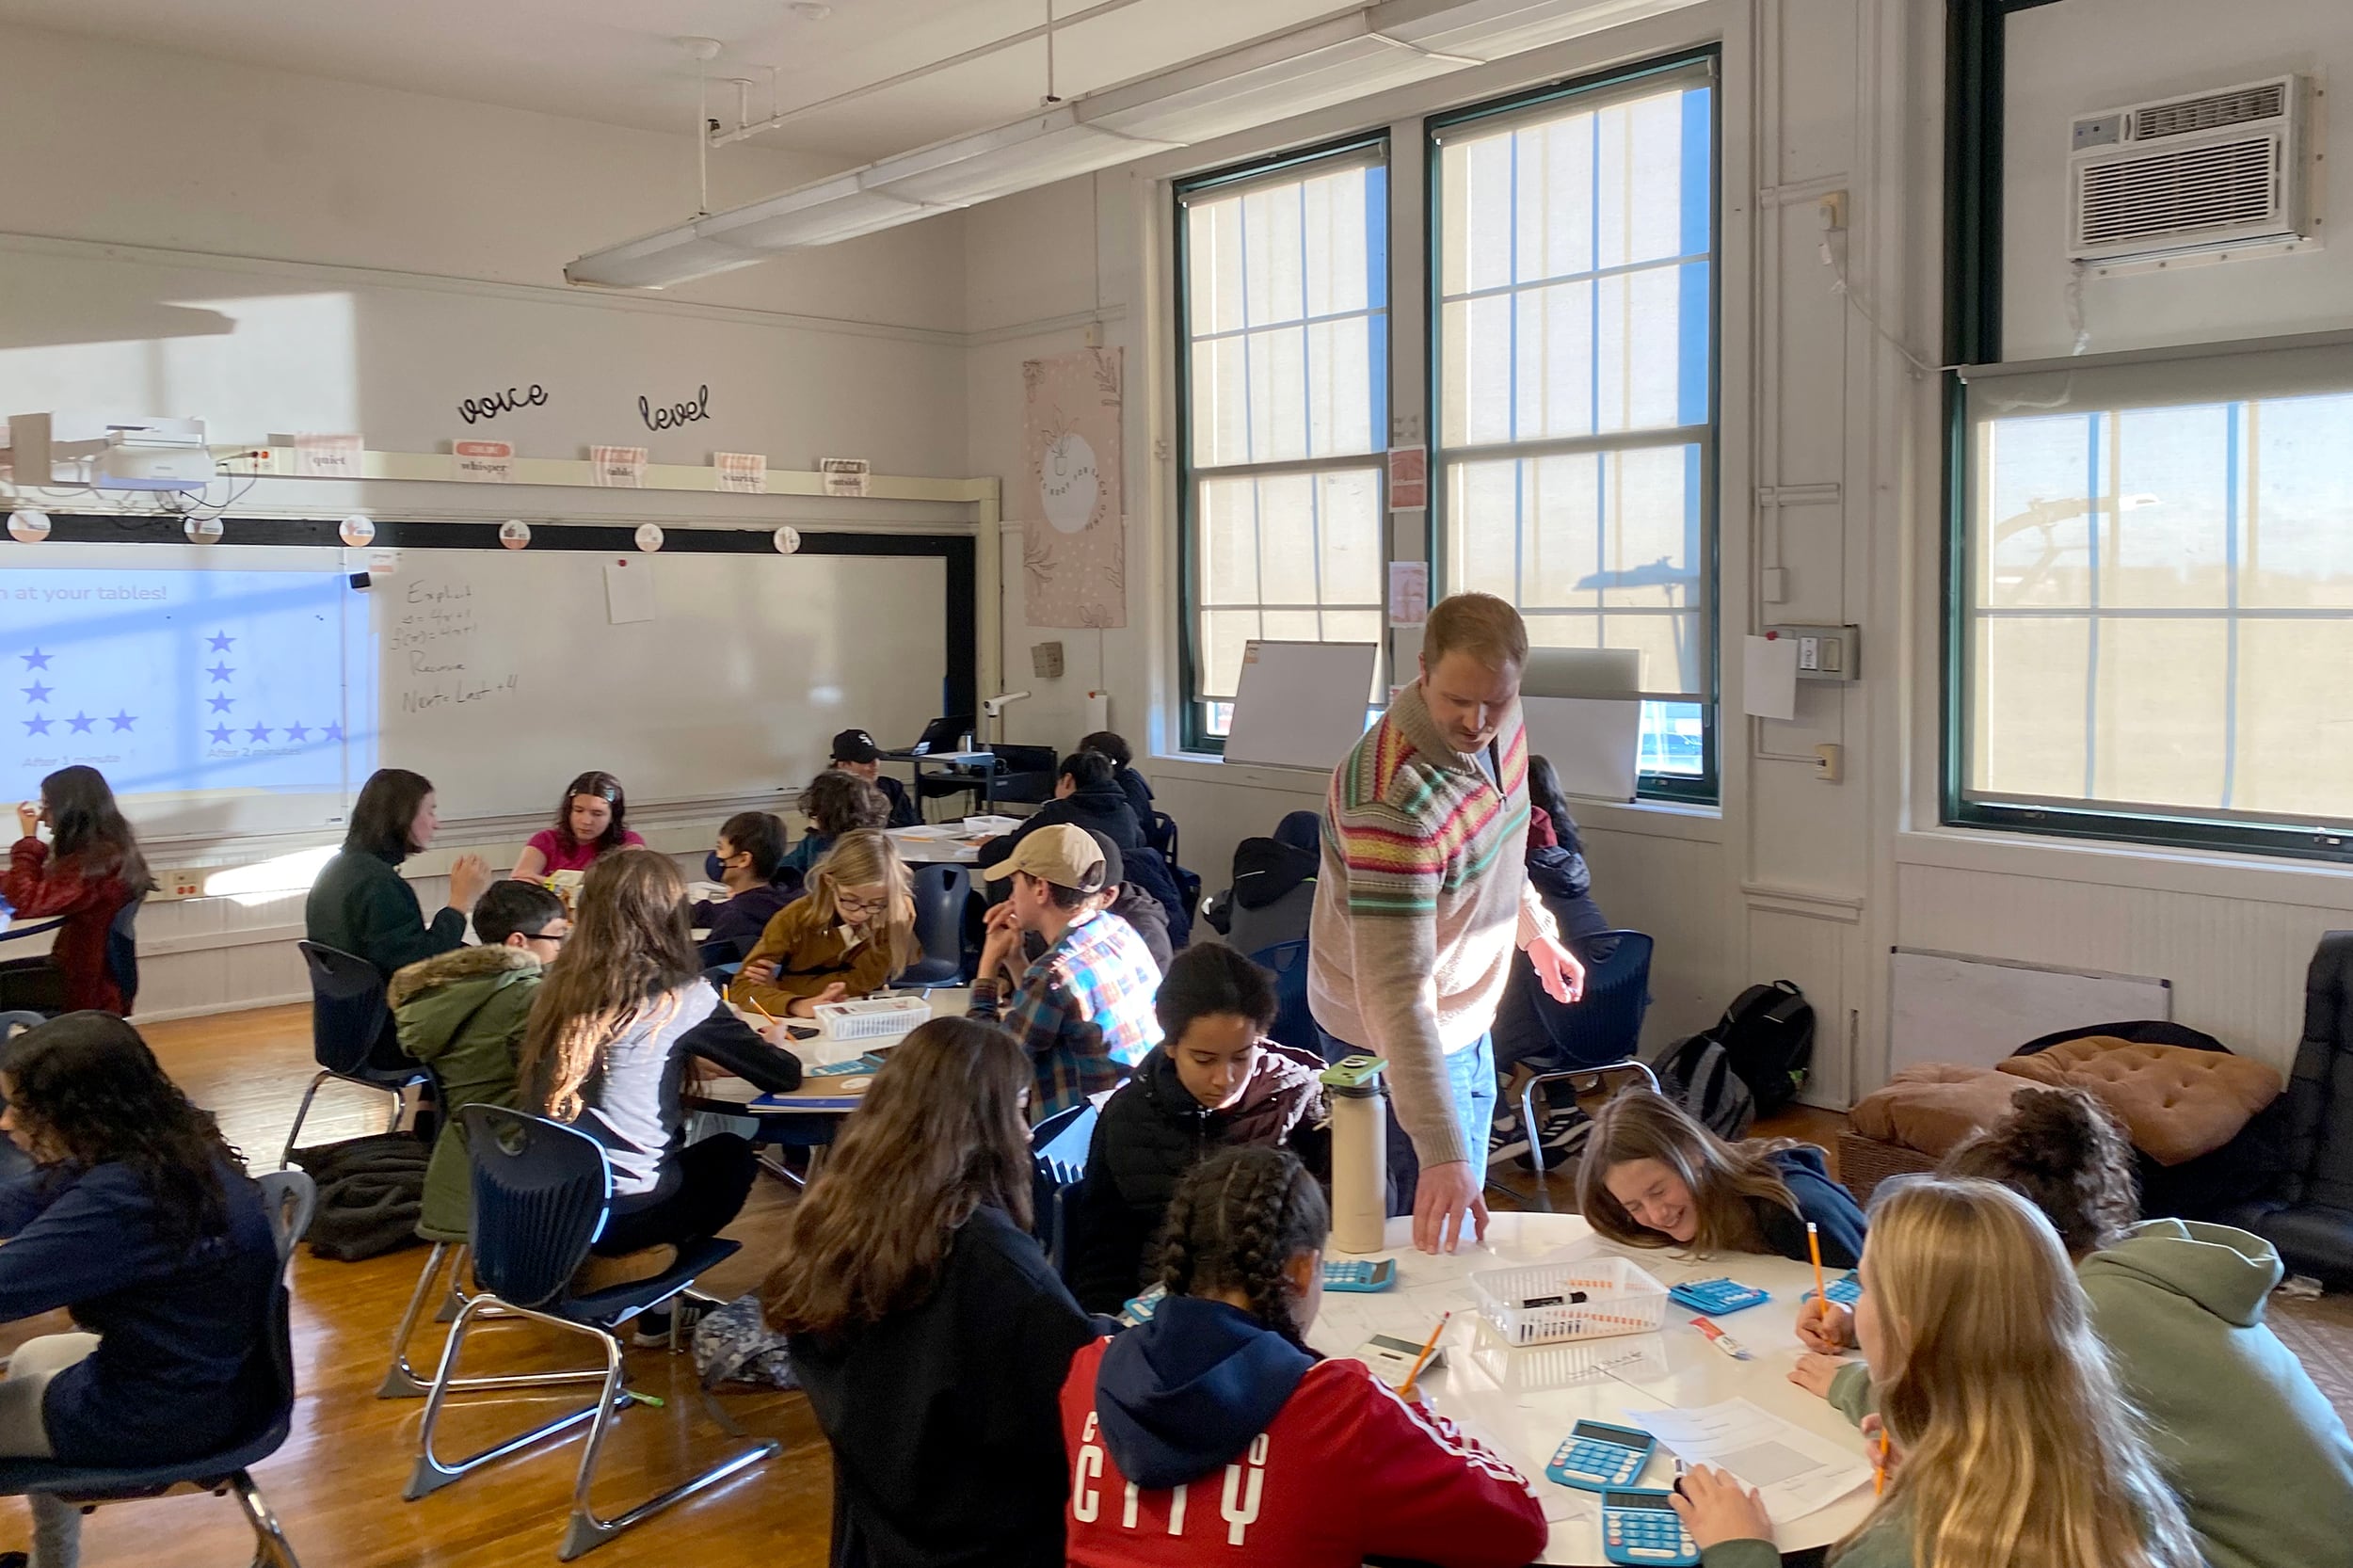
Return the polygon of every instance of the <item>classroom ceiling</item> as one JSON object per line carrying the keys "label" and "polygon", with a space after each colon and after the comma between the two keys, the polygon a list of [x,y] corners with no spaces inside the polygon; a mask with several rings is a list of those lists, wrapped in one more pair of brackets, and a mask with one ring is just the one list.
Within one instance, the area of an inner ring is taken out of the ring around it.
{"label": "classroom ceiling", "polygon": [[[776,100],[790,110],[1043,25],[1050,0],[0,0],[0,20],[464,100],[685,135],[694,120],[696,68],[676,40],[695,35],[719,40],[724,51],[710,64],[712,114],[733,126],[736,75],[752,78],[752,119],[763,118],[771,103],[767,67],[778,67]],[[801,117],[748,144],[825,155],[848,166],[1005,121],[1033,108],[1046,88],[1047,49],[1041,39]],[[1077,17],[1054,35],[1057,92],[1065,97],[1152,72],[1272,31],[1354,8],[1343,0],[1051,0],[1054,18]]]}

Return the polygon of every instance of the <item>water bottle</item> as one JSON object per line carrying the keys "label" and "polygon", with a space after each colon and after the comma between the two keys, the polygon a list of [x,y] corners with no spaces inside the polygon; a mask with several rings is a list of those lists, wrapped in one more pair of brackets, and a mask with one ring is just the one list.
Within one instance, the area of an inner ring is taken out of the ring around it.
{"label": "water bottle", "polygon": [[1332,1097],[1332,1209],[1331,1248],[1337,1253],[1363,1255],[1384,1250],[1386,1215],[1386,1111],[1381,1074],[1386,1060],[1353,1054],[1320,1075]]}

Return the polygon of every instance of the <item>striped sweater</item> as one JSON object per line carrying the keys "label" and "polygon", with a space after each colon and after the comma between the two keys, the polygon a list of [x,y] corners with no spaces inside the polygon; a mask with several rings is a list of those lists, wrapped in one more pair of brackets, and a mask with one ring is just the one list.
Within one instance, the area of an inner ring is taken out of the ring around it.
{"label": "striped sweater", "polygon": [[1516,950],[1555,928],[1525,874],[1525,849],[1529,822],[1525,730],[1515,705],[1497,739],[1500,783],[1490,782],[1477,757],[1452,750],[1429,713],[1418,680],[1405,689],[1334,773],[1322,822],[1321,866],[1311,927],[1309,993],[1312,1013],[1326,1032],[1386,1059],[1396,1114],[1424,1165],[1484,1159],[1485,1151],[1465,1149],[1443,1064],[1445,1055],[1472,1045],[1491,1028]]}

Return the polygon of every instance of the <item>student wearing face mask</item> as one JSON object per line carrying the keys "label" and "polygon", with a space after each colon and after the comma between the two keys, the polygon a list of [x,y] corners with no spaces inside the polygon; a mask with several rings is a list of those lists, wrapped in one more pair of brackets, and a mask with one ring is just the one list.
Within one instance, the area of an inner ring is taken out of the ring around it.
{"label": "student wearing face mask", "polygon": [[1088,1310],[1112,1314],[1144,1286],[1150,1242],[1159,1235],[1173,1193],[1189,1169],[1216,1149],[1236,1146],[1289,1147],[1321,1175],[1328,1175],[1328,1101],[1320,1079],[1321,1061],[1265,1038],[1279,1010],[1270,975],[1238,952],[1223,945],[1203,944],[1177,955],[1163,979],[1154,1004],[1163,1040],[1104,1105],[1095,1132],[1074,1234],[1071,1276],[1074,1291]]}
{"label": "student wearing face mask", "polygon": [[591,771],[576,776],[567,788],[552,824],[534,835],[519,856],[513,874],[519,880],[538,880],[557,872],[584,871],[604,854],[622,847],[643,847],[644,840],[626,825],[626,796],[620,782],[609,773]]}

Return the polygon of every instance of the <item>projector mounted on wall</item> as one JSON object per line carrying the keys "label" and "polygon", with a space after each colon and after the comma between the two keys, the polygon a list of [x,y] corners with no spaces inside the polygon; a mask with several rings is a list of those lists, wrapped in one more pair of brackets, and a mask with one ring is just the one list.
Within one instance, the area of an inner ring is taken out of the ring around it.
{"label": "projector mounted on wall", "polygon": [[2315,238],[2309,170],[2318,149],[2312,84],[2302,76],[2285,75],[2248,84],[2079,115],[2071,122],[2068,259],[2099,265],[2186,259],[2210,260],[2301,248]]}
{"label": "projector mounted on wall", "polygon": [[191,418],[127,418],[89,413],[59,412],[14,415],[6,424],[8,469],[18,487],[87,486],[101,489],[157,492],[204,490],[217,473],[206,440],[204,421]]}

